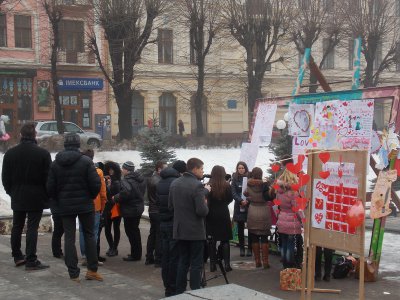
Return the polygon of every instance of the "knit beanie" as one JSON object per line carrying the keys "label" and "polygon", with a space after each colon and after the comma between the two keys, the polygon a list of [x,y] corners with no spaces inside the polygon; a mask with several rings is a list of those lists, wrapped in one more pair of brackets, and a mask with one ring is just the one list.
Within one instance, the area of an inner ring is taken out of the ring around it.
{"label": "knit beanie", "polygon": [[135,170],[135,166],[133,162],[129,161],[127,161],[123,163],[122,168],[129,171],[130,172],[134,171]]}
{"label": "knit beanie", "polygon": [[78,134],[76,133],[68,133],[64,135],[64,147],[67,148],[79,148],[80,146],[80,138]]}
{"label": "knit beanie", "polygon": [[187,171],[187,167],[185,162],[181,160],[178,160],[173,163],[172,168],[173,168],[179,172],[179,173],[183,173]]}

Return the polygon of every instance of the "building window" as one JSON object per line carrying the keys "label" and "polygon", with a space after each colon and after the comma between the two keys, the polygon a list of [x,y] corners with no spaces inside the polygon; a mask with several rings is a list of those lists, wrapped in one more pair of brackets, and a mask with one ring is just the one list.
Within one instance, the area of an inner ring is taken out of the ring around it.
{"label": "building window", "polygon": [[233,99],[229,99],[228,101],[227,99],[227,108],[230,109],[237,109],[237,100]]}
{"label": "building window", "polygon": [[354,51],[354,41],[353,39],[349,39],[348,44],[348,68],[349,70],[353,70],[354,58],[355,60]]}
{"label": "building window", "polygon": [[326,55],[323,65],[323,69],[334,69],[334,57],[335,53],[334,48],[330,49],[330,40],[328,39],[323,39],[323,55]]}
{"label": "building window", "polygon": [[373,66],[374,70],[377,70],[380,66],[382,62],[382,44],[379,44],[377,47],[374,60],[373,62]]}
{"label": "building window", "polygon": [[173,31],[168,29],[159,29],[158,32],[158,61],[159,63],[172,64],[173,62]]}
{"label": "building window", "polygon": [[164,93],[160,96],[159,101],[159,117],[160,127],[161,127],[168,130],[168,131],[172,133],[176,133],[176,99],[173,95],[172,93]]}
{"label": "building window", "polygon": [[31,16],[15,15],[14,17],[15,43],[15,47],[20,48],[32,48],[32,37],[31,20]]}
{"label": "building window", "polygon": [[7,30],[6,19],[6,15],[4,14],[0,14],[0,47],[6,47],[7,45]]}
{"label": "building window", "polygon": [[77,53],[78,52],[84,52],[84,36],[85,38],[84,29],[84,21],[62,20],[59,27],[60,37],[60,49],[64,51],[69,51]]}

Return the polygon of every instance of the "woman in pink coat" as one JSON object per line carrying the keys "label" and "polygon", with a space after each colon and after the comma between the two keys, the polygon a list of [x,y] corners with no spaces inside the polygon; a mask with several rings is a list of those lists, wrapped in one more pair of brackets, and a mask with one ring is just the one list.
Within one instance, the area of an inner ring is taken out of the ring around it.
{"label": "woman in pink coat", "polygon": [[297,176],[285,169],[281,176],[278,179],[279,188],[276,192],[276,198],[280,203],[280,212],[278,216],[277,226],[278,228],[280,247],[282,263],[284,268],[290,268],[295,266],[294,247],[295,249],[295,236],[301,234],[302,230],[302,225],[299,218],[292,208],[297,206],[296,199],[299,195],[298,192],[291,189],[291,185],[297,183]]}

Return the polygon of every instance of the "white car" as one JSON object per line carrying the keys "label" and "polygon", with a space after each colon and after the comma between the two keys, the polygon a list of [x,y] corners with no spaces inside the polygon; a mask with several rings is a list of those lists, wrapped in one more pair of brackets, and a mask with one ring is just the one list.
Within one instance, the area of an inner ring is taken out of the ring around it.
{"label": "white car", "polygon": [[[86,144],[94,148],[99,148],[102,143],[102,139],[100,135],[96,133],[82,130],[79,126],[74,123],[70,122],[64,122],[65,133],[77,133],[80,137],[82,145]],[[57,126],[57,122],[53,120],[45,121],[35,121],[36,126],[37,138],[38,140],[54,135],[58,135]]]}

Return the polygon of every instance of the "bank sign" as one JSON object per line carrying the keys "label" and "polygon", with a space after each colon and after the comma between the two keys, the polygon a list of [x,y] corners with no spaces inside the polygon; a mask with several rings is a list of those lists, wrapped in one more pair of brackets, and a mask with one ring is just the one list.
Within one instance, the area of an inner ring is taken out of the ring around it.
{"label": "bank sign", "polygon": [[103,88],[103,79],[99,78],[60,78],[58,81],[58,85],[60,90],[102,90]]}

